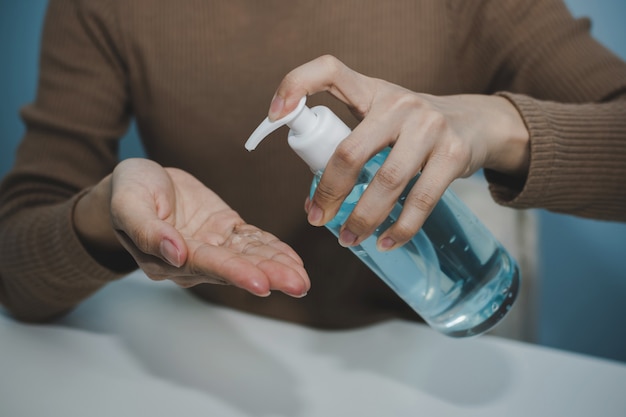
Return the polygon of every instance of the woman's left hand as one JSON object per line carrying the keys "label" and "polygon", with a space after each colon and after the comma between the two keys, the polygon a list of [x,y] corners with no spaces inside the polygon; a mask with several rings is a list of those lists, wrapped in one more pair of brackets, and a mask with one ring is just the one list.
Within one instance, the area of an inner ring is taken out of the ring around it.
{"label": "woman's left hand", "polygon": [[480,168],[486,168],[513,175],[526,176],[529,163],[529,134],[517,110],[507,99],[499,96],[474,95],[436,96],[411,91],[383,80],[371,78],[354,71],[332,56],[323,56],[294,69],[281,81],[270,107],[269,116],[272,121],[282,117],[294,109],[302,96],[327,91],[346,104],[361,121],[351,134],[339,145],[326,168],[312,200],[306,203],[309,223],[320,226],[331,220],[354,185],[359,173],[366,162],[385,147],[392,146],[391,152],[341,229],[339,242],[345,246],[357,245],[373,233],[388,215],[399,196],[411,179],[421,171],[421,176],[409,193],[399,220],[378,238],[379,250],[389,250],[404,244],[416,234],[450,183],[457,178],[469,176]]}

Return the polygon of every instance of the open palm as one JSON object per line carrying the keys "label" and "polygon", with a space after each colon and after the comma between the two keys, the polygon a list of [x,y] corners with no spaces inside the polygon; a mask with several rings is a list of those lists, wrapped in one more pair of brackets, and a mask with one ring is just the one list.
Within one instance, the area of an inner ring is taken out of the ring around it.
{"label": "open palm", "polygon": [[266,296],[274,289],[296,297],[304,296],[310,287],[309,278],[298,255],[286,244],[273,235],[247,223],[218,196],[187,172],[172,168],[164,168],[152,161],[144,159],[129,159],[119,164],[113,174],[111,196],[111,218],[119,240],[149,277],[156,280],[169,279],[186,288],[201,283],[231,284],[260,296]]}

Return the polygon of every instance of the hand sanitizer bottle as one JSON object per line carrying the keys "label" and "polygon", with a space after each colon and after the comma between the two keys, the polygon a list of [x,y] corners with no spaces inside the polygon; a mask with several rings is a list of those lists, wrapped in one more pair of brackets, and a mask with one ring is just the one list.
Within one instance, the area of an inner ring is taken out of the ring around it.
{"label": "hand sanitizer bottle", "polygon": [[[514,259],[474,215],[451,191],[447,190],[418,233],[407,243],[400,248],[387,252],[378,251],[376,245],[377,237],[399,218],[407,193],[419,178],[419,174],[407,186],[388,217],[369,238],[349,249],[385,282],[433,328],[442,333],[454,337],[463,337],[477,335],[487,331],[500,321],[510,309],[516,298],[519,287],[519,269]],[[274,122],[265,119],[252,134],[244,146],[251,151],[269,134],[283,125],[289,125],[288,144],[308,164],[315,175],[311,188],[311,196],[319,183],[322,172],[337,146],[351,131],[329,108],[321,106],[308,109],[305,96],[295,110],[283,118]],[[366,163],[352,191],[345,199],[337,215],[325,226],[336,236],[364,191],[390,152],[388,147]]]}

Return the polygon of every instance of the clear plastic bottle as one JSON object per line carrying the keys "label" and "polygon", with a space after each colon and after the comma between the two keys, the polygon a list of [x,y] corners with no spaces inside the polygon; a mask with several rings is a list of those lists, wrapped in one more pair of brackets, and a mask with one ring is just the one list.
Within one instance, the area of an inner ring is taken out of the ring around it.
{"label": "clear plastic bottle", "polygon": [[[446,191],[418,233],[402,247],[388,252],[379,252],[376,247],[376,240],[400,215],[406,195],[420,175],[409,183],[386,220],[376,230],[374,234],[350,249],[424,319],[431,327],[444,334],[454,337],[463,337],[477,335],[487,331],[500,321],[510,309],[518,293],[520,278],[518,264],[477,218],[450,190]],[[290,127],[289,144],[309,165],[315,174],[311,188],[312,196],[320,180],[322,171],[337,145],[351,132],[327,107],[306,108],[303,98],[297,109],[282,119],[275,122],[264,121],[246,143],[246,148],[251,151],[270,133],[285,124]],[[365,165],[352,191],[345,199],[337,215],[325,226],[336,235],[389,153],[388,148],[376,155]]]}

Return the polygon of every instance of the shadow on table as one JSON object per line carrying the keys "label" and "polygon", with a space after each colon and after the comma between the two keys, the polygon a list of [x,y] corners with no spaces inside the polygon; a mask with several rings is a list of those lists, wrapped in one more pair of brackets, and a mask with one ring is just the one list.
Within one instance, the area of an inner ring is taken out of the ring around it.
{"label": "shadow on table", "polygon": [[[512,370],[506,355],[495,346],[483,342],[480,338],[470,339],[454,339],[441,335],[422,337],[429,329],[416,329],[415,324],[398,321],[380,325],[376,332],[370,332],[366,329],[337,333],[332,337],[323,337],[323,343],[316,344],[315,349],[326,355],[340,358],[345,369],[371,372],[396,381],[414,389],[424,392],[445,402],[459,406],[477,406],[490,404],[503,397],[511,385]],[[354,346],[368,346],[356,351]]]}
{"label": "shadow on table", "polygon": [[511,385],[511,369],[503,352],[479,339],[459,340],[432,334],[422,337],[431,330],[400,321],[381,324],[375,333],[368,328],[348,331],[320,331],[300,328],[292,323],[288,332],[271,321],[256,318],[257,335],[241,333],[218,309],[208,308],[206,303],[172,285],[164,288],[158,283],[135,280],[122,285],[112,284],[60,322],[75,329],[112,334],[122,342],[140,365],[148,374],[215,397],[249,415],[298,416],[306,405],[299,390],[320,381],[301,381],[296,369],[303,369],[295,362],[290,370],[288,360],[298,360],[293,357],[278,358],[262,346],[273,338],[294,334],[302,336],[290,350],[301,350],[302,357],[317,361],[338,363],[354,376],[364,373],[400,383],[412,389],[458,406],[473,406],[486,405],[500,399]]}
{"label": "shadow on table", "polygon": [[[81,306],[61,322],[65,325],[83,330],[115,334],[133,355],[147,373],[154,376],[215,397],[248,415],[297,416],[302,406],[295,391],[296,383],[292,374],[278,361],[253,345],[205,304],[187,292],[173,286],[167,290],[153,290],[159,283],[150,282],[146,284],[135,283],[137,290],[127,291],[130,287],[127,282],[118,288],[113,284],[104,290],[108,299],[115,298],[115,303],[93,299]],[[111,305],[116,307],[115,311],[110,310]]]}

